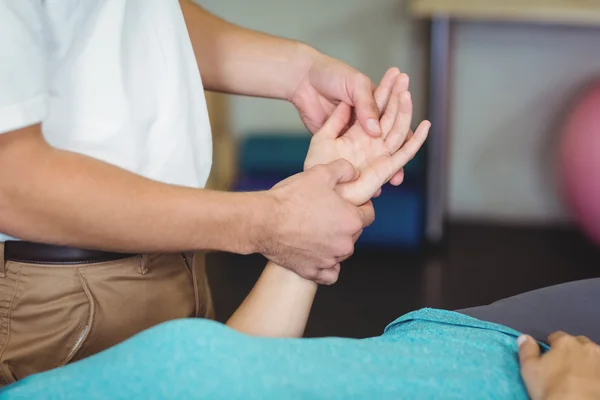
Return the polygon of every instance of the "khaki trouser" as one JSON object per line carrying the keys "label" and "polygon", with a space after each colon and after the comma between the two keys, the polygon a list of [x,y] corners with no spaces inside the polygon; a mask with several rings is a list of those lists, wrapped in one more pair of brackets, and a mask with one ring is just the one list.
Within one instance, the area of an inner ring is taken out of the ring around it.
{"label": "khaki trouser", "polygon": [[186,254],[142,255],[115,261],[90,264],[66,265],[42,265],[8,261],[4,263],[3,248],[0,242],[0,386],[12,383],[29,375],[55,368],[92,355],[110,347],[150,327],[169,320],[192,317],[213,317],[213,311],[209,287],[206,277],[203,254]]}

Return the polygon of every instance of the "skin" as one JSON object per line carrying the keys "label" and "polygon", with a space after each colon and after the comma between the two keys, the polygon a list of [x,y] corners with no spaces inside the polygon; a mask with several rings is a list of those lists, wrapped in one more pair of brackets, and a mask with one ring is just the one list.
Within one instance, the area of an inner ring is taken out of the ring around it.
{"label": "skin", "polygon": [[365,135],[360,124],[356,122],[341,136],[336,135],[339,126],[344,126],[350,119],[350,108],[344,104],[340,104],[328,122],[333,128],[329,127],[314,135],[305,162],[305,169],[320,164],[325,164],[332,159],[342,158],[350,161],[361,173],[361,180],[342,184],[337,188],[343,197],[353,204],[361,204],[369,200],[381,187],[380,182],[388,183],[417,152],[424,142],[430,124],[427,120],[420,124],[415,137],[410,130],[412,115],[412,102],[408,87],[408,77],[396,69],[391,69],[384,76],[376,93],[378,104],[385,104],[389,98],[388,111],[382,116],[381,123],[384,135],[376,138]]}
{"label": "skin", "polygon": [[[210,90],[289,100],[297,108],[304,123],[319,143],[315,142],[311,146],[313,161],[307,160],[309,171],[318,171],[321,176],[319,182],[326,181],[330,188],[338,192],[351,203],[357,204],[377,193],[372,188],[387,180],[389,173],[415,150],[407,147],[403,154],[388,156],[383,149],[393,150],[413,135],[410,130],[401,130],[394,140],[387,140],[389,121],[393,119],[389,114],[380,120],[380,113],[388,102],[392,88],[382,84],[373,97],[373,85],[369,79],[358,71],[303,44],[245,30],[223,21],[190,2],[182,2],[183,11],[206,87]],[[549,338],[553,350],[541,357],[537,345],[530,337],[520,348],[523,376],[533,400],[567,398],[588,399],[600,397],[599,381],[600,357],[598,347],[586,338],[557,333]],[[271,262],[267,266],[252,292],[230,320],[229,325],[247,333],[268,336],[301,336],[317,289],[315,284]],[[350,107],[355,107],[357,125],[361,128],[343,135],[344,141],[334,141],[343,130],[336,131],[335,119],[342,121],[348,118]],[[346,246],[343,256],[319,263],[322,259],[304,260],[320,267],[306,268],[313,272],[325,265],[334,263],[327,280],[332,281],[338,277],[334,270],[339,270],[339,264],[334,262],[350,255],[351,247],[345,241],[341,246]],[[330,162],[340,155],[352,158],[359,173],[352,172],[350,167],[339,162],[333,169],[340,172],[336,175],[310,166]],[[402,107],[408,107],[410,97],[406,92],[409,81],[405,78],[396,91],[403,94],[395,100]],[[354,132],[373,138],[384,137],[383,143],[367,142],[363,143],[355,139]],[[380,174],[375,173],[386,158],[398,160],[390,169],[382,168]],[[403,172],[401,168],[395,172],[390,181],[394,185],[402,184]],[[403,108],[404,122],[397,122],[405,127],[409,108]],[[284,246],[274,253],[283,254],[293,246]],[[366,143],[368,151],[352,151],[352,147],[362,149]],[[279,189],[289,190],[288,183],[279,184]],[[307,246],[301,252],[300,258],[307,255]],[[358,180],[353,182],[348,176],[359,176]],[[295,183],[302,180],[297,176],[292,178]],[[246,76],[255,77],[250,82]]]}
{"label": "skin", "polygon": [[[190,1],[180,1],[183,13],[205,86],[208,90],[286,100],[296,107],[302,120],[309,131],[314,134],[320,130],[340,102],[353,107],[356,113],[356,119],[366,133],[373,137],[381,137],[382,131],[379,121],[382,109],[378,105],[373,95],[374,86],[370,78],[345,63],[328,56],[301,42],[284,39],[238,27],[210,13]],[[402,173],[392,179],[392,184],[400,185]]]}
{"label": "skin", "polygon": [[310,279],[324,283],[335,281],[328,276],[322,277],[321,269],[313,266],[332,267],[351,254],[358,233],[373,220],[372,205],[352,206],[334,191],[335,185],[355,179],[355,169],[346,161],[340,161],[308,170],[283,182],[277,187],[267,192],[251,193],[229,193],[172,186],[149,180],[98,160],[78,154],[53,148],[44,140],[38,125],[17,131],[0,135],[0,231],[24,240],[88,248],[135,253],[152,252],[174,252],[199,249],[220,250],[245,254],[260,252]]}
{"label": "skin", "polygon": [[301,117],[311,132],[315,133],[320,129],[339,103],[344,102],[357,108],[357,119],[366,132],[374,136],[382,135],[379,120],[380,114],[373,95],[373,85],[370,79],[355,69],[342,62],[322,54],[311,47],[299,42],[280,38],[242,28],[228,22],[210,13],[190,1],[180,1],[183,13],[197,58],[198,65],[207,89],[215,91],[289,100],[299,108]]}
{"label": "skin", "polygon": [[[358,176],[351,162],[331,160],[284,181],[271,190],[257,193],[225,193],[171,186],[149,180],[89,157],[52,148],[44,139],[40,124],[0,135],[0,232],[25,240],[111,251],[134,252],[175,252],[191,250],[218,250],[242,254],[259,253],[305,278],[324,284],[336,282],[339,263],[351,255],[360,232],[372,222],[374,212],[371,203],[353,204],[343,199],[336,189],[337,185],[349,182]],[[316,134],[339,104],[355,107],[357,120],[365,136],[375,138],[383,136],[379,122],[380,109],[376,103],[371,81],[355,69],[304,44],[240,28],[217,17],[189,2],[182,2],[182,10],[205,86],[209,90],[286,100],[295,105],[305,125]],[[398,171],[392,182],[401,180],[402,171]]]}
{"label": "skin", "polygon": [[[357,204],[367,201],[401,168],[414,156],[426,139],[430,123],[424,122],[412,137],[408,139],[393,153],[387,150],[384,137],[371,138],[366,150],[360,146],[347,146],[353,141],[346,135],[354,135],[352,131],[362,129],[356,124],[347,129],[351,114],[347,113],[332,116],[320,131],[313,138],[305,163],[307,168],[339,156],[338,152],[342,149],[349,158],[364,160],[357,168],[360,174],[359,178],[351,183],[338,185],[337,190],[344,198]],[[317,289],[317,285],[296,275],[274,263],[269,262],[251,292],[227,323],[232,328],[251,335],[274,337],[302,337]],[[381,120],[387,136],[394,143],[402,142],[401,138],[406,138],[408,133],[406,111],[410,107],[402,107],[400,99],[406,98],[405,93],[394,88],[401,88],[403,77],[391,70],[384,78],[376,93],[379,105],[387,110]],[[332,139],[321,143],[321,136]],[[360,140],[368,135],[355,134]],[[403,121],[396,125],[393,121]],[[384,123],[384,119],[390,122]]]}
{"label": "skin", "polygon": [[572,336],[562,332],[557,332],[549,336],[548,342],[552,348],[545,354],[541,355],[539,346],[533,338],[526,336],[519,337],[519,357],[521,365],[521,373],[530,395],[533,400],[552,400],[567,399],[590,400],[600,398],[600,347],[585,336]]}

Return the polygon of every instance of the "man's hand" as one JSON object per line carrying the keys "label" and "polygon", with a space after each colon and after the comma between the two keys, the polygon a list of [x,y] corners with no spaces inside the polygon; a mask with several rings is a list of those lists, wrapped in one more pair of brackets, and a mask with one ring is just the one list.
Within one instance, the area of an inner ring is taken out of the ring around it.
{"label": "man's hand", "polygon": [[357,122],[341,136],[350,119],[350,107],[341,103],[321,130],[314,135],[305,162],[305,169],[341,158],[348,160],[360,173],[360,179],[338,185],[338,190],[344,199],[356,205],[366,202],[386,183],[401,171],[404,166],[413,158],[426,139],[430,125],[426,120],[421,124],[414,135],[410,130],[412,115],[412,102],[409,93],[405,90],[408,86],[408,76],[400,74],[397,70],[390,70],[383,79],[375,94],[378,106],[386,111],[380,121],[384,134],[377,138],[369,137],[364,131],[361,125]]}
{"label": "man's hand", "polygon": [[291,95],[290,101],[296,106],[304,123],[311,133],[315,133],[320,130],[339,104],[344,103],[355,109],[357,119],[359,123],[368,134],[374,137],[381,136],[382,132],[380,124],[380,113],[374,97],[374,85],[368,77],[345,63],[320,53],[312,48],[307,48],[304,53],[307,67],[297,86]]}
{"label": "man's hand", "polygon": [[355,180],[358,176],[358,172],[348,161],[338,160],[328,164],[315,167],[282,181],[268,192],[275,200],[273,231],[267,238],[262,254],[270,260],[295,272],[302,277],[324,285],[336,283],[339,272],[339,263],[351,256],[354,250],[354,244],[362,232],[363,228],[371,224],[374,219],[374,210],[371,202],[355,207],[346,201],[337,193],[336,188],[339,184]]}
{"label": "man's hand", "polygon": [[549,337],[550,351],[544,355],[540,356],[540,348],[533,338],[526,336],[519,337],[519,354],[521,366],[521,374],[531,397],[536,400],[573,399],[583,400],[600,398],[600,347],[583,336],[574,337],[562,332],[556,332]]}

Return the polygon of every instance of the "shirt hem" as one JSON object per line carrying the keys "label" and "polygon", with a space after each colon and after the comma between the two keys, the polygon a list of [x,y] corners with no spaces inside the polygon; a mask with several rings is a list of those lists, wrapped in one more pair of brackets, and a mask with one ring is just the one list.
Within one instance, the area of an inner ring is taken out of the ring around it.
{"label": "shirt hem", "polygon": [[29,100],[2,108],[0,108],[0,134],[16,130],[42,122],[45,118],[47,114],[48,108],[47,104],[48,96],[44,94]]}

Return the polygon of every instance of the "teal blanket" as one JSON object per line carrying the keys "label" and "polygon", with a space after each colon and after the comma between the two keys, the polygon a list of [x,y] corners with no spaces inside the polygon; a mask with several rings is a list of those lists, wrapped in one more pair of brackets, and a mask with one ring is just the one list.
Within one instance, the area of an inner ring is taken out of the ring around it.
{"label": "teal blanket", "polygon": [[526,399],[527,395],[519,374],[517,338],[519,333],[509,328],[448,311],[424,309],[405,315],[389,325],[382,336],[362,340],[338,338],[308,339],[271,339],[246,336],[215,322],[204,320],[181,320],[168,322],[148,330],[119,345],[88,359],[51,371],[29,377],[0,391],[1,399],[288,399]]}

